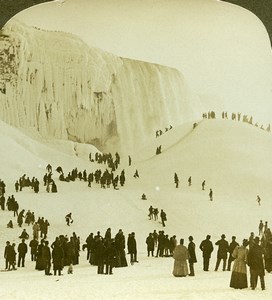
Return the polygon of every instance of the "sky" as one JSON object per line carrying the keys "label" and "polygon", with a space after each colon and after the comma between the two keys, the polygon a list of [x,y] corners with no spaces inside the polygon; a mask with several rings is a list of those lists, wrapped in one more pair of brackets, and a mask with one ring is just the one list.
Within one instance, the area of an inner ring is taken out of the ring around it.
{"label": "sky", "polygon": [[66,0],[68,1],[42,4],[20,13],[15,17],[28,24],[52,30],[58,30],[71,32],[79,36],[92,47],[97,47],[117,55],[171,66],[180,70],[183,74],[193,92],[201,97],[202,101],[212,106],[218,100],[235,110],[241,110],[257,114],[259,119],[270,120],[272,108],[271,100],[272,96],[272,58],[268,35],[262,23],[256,16],[240,7],[218,1],[208,0],[172,1],[158,0],[138,0],[134,1],[120,0],[116,1],[96,0]]}

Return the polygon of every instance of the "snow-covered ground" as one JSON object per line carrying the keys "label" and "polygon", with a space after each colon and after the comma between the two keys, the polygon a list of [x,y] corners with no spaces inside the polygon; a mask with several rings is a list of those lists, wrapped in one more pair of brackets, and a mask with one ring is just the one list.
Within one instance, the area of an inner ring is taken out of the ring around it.
{"label": "snow-covered ground", "polygon": [[[229,286],[231,272],[214,271],[217,246],[213,252],[209,272],[202,271],[202,257],[198,248],[201,241],[210,233],[213,243],[224,233],[229,241],[232,235],[236,235],[239,243],[244,238],[248,238],[251,231],[257,232],[258,224],[261,219],[271,224],[271,194],[272,134],[245,123],[226,120],[201,120],[193,131],[191,122],[172,129],[158,138],[154,138],[131,153],[132,166],[128,166],[128,156],[121,156],[121,165],[115,173],[119,174],[123,168],[126,173],[126,185],[118,190],[110,188],[105,190],[96,185],[89,189],[86,182],[59,182],[58,173],[54,171],[53,175],[58,187],[58,194],[47,193],[42,183],[39,195],[34,193],[30,188],[24,188],[22,192],[15,193],[14,184],[17,179],[24,174],[30,177],[37,176],[41,183],[48,162],[54,169],[60,165],[66,174],[75,167],[81,170],[93,171],[102,166],[88,161],[89,151],[96,151],[93,147],[66,141],[43,140],[30,132],[24,133],[1,122],[0,133],[2,150],[0,158],[1,178],[7,185],[6,198],[13,193],[21,208],[33,210],[36,216],[44,216],[50,223],[48,239],[51,243],[59,233],[70,235],[74,232],[81,237],[81,246],[89,234],[100,230],[103,236],[109,226],[115,235],[121,227],[126,237],[133,230],[136,234],[139,264],[122,268],[114,269],[114,276],[97,275],[95,267],[88,264],[85,251],[80,252],[80,264],[74,267],[74,275],[68,275],[65,267],[63,276],[45,276],[43,271],[36,271],[28,252],[25,267],[14,271],[0,273],[0,299],[151,299],[272,299],[272,274],[265,274],[266,290],[262,291],[259,286],[256,290],[232,290]],[[164,229],[159,222],[147,219],[149,205],[166,211],[168,220],[164,231],[171,236],[176,234],[177,239],[184,238],[187,246],[189,235],[193,235],[197,248],[196,277],[176,278],[172,275],[173,259],[147,257],[145,240],[150,231]],[[32,230],[24,224],[23,228],[19,228],[12,213],[7,211],[0,211],[0,265],[4,270],[5,262],[3,257],[5,241],[15,242],[17,246],[20,241],[19,236],[24,227],[31,236]],[[64,216],[71,211],[75,222],[69,228],[65,223]],[[174,171],[178,174],[181,181],[181,187],[176,189],[173,181]],[[16,225],[14,229],[7,229],[6,225],[11,218]],[[214,192],[214,202],[209,201],[208,192],[211,187]],[[162,154],[155,156],[155,149],[162,144]],[[206,179],[206,191],[201,191],[201,182]],[[136,168],[139,172],[140,179],[132,178]],[[256,202],[257,193],[262,198],[261,207]],[[139,200],[143,192],[147,195],[147,201]],[[188,187],[187,180],[192,175],[192,186]]]}

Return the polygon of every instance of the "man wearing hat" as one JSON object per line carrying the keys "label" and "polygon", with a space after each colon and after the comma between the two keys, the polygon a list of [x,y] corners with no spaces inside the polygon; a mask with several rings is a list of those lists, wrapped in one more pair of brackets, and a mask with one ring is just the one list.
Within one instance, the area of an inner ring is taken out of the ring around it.
{"label": "man wearing hat", "polygon": [[225,239],[225,234],[222,234],[221,237],[222,238],[215,243],[218,247],[217,256],[217,260],[216,264],[215,271],[217,271],[221,261],[223,258],[223,271],[225,271],[226,267],[227,255],[229,247],[229,246],[228,242]]}
{"label": "man wearing hat", "polygon": [[264,274],[265,276],[263,257],[263,249],[259,244],[259,237],[255,237],[254,241],[254,245],[249,249],[248,258],[248,264],[250,268],[250,281],[251,289],[255,291],[256,285],[257,287],[258,276],[260,277],[261,287],[263,291],[265,289]]}

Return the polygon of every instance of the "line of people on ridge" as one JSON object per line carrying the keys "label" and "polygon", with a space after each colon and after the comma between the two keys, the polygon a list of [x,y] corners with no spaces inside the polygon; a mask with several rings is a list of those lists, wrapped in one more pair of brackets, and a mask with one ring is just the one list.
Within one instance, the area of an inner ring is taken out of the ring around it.
{"label": "line of people on ridge", "polygon": [[[232,112],[234,113],[231,113],[231,120],[236,121],[241,121],[248,124],[253,125],[256,127],[258,127],[263,130],[266,130],[267,132],[271,132],[271,127],[270,123],[268,124],[266,128],[265,129],[263,124],[259,126],[258,122],[254,124],[253,121],[253,116],[243,115],[240,112],[236,113]],[[203,119],[216,119],[216,115],[214,111],[210,111],[207,113],[203,113],[202,116]],[[224,119],[228,119],[228,112],[222,112],[221,116],[223,120]]]}

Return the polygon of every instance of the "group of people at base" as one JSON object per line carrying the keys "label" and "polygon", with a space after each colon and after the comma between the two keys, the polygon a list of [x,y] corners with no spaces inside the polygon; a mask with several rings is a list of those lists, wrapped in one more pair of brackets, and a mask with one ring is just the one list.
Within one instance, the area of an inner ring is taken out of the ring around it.
{"label": "group of people at base", "polygon": [[[250,272],[250,286],[252,290],[256,289],[259,276],[260,278],[261,289],[265,291],[265,280],[264,282],[265,271],[263,257],[263,248],[259,245],[260,239],[258,236],[254,238],[254,243],[250,247],[248,251],[247,247],[249,243],[248,239],[244,239],[241,246],[236,246],[232,253],[232,256],[234,260],[234,263],[231,275],[230,283],[230,287],[236,289],[241,289],[248,288],[247,271],[247,265],[249,266]],[[174,266],[172,274],[176,277],[194,276],[194,262],[196,262],[195,251],[195,244],[193,243],[193,239],[190,235],[189,239],[190,243],[189,242],[188,249],[184,244],[184,239],[180,239],[180,245],[177,245],[175,249],[173,254],[174,262]],[[187,261],[189,260],[190,269],[190,273],[189,273]],[[218,263],[215,270],[217,272]]]}

